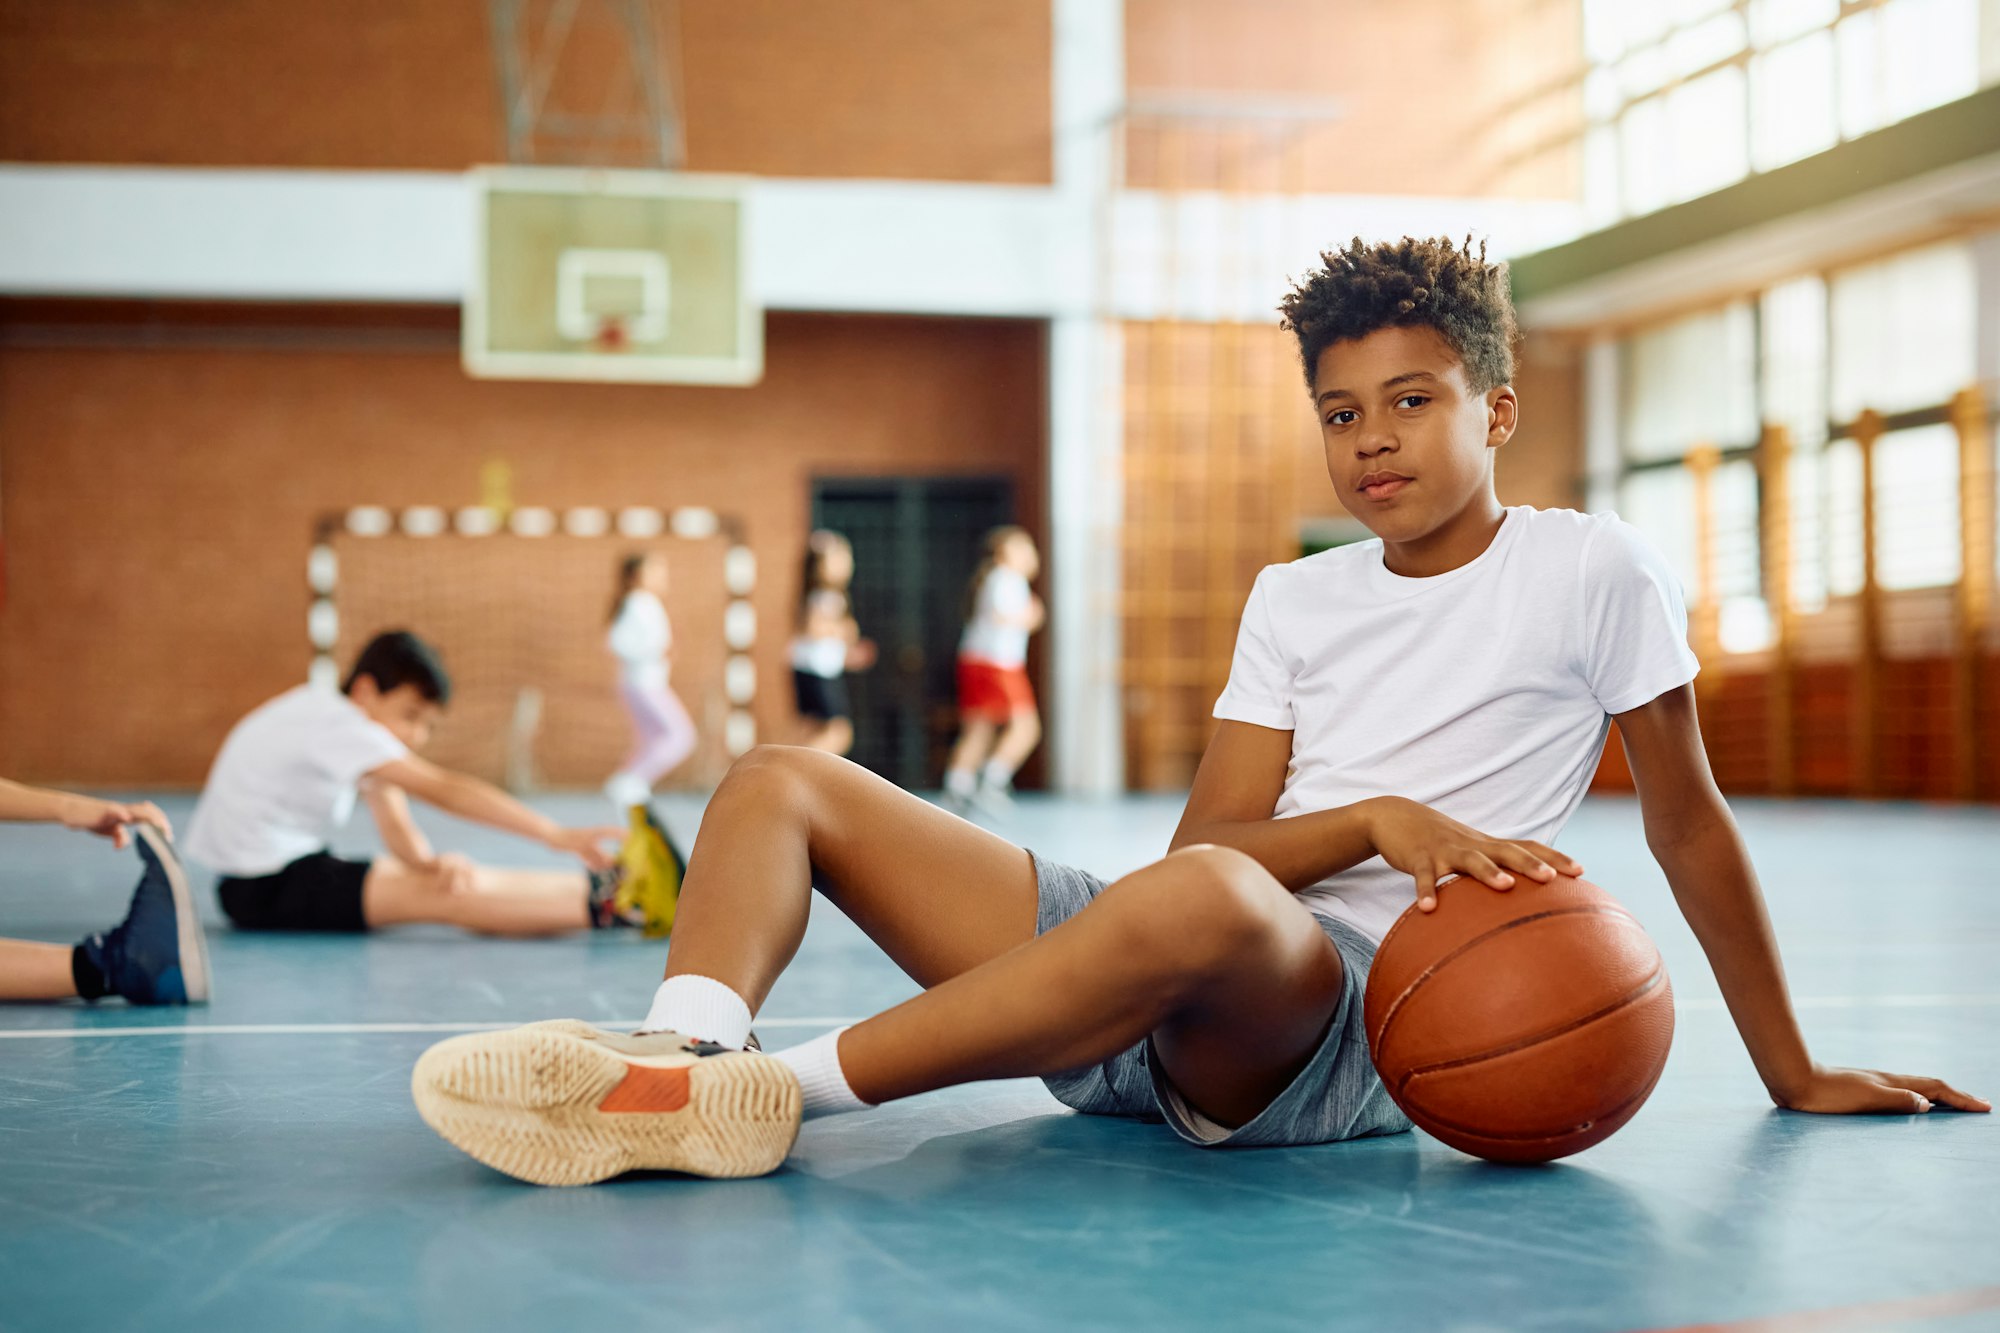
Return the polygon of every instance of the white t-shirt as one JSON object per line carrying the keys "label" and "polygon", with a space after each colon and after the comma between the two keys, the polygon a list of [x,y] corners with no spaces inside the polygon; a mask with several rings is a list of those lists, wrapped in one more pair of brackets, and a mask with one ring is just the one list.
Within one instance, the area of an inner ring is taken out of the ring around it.
{"label": "white t-shirt", "polygon": [[643,588],[635,588],[626,594],[608,634],[608,647],[621,663],[621,678],[632,685],[657,687],[667,685],[669,673],[666,657],[672,642],[671,626],[664,606],[657,595]]}
{"label": "white t-shirt", "polygon": [[[843,635],[809,635],[802,633],[791,642],[791,661],[795,670],[826,679],[836,679],[845,674],[850,641]],[[822,587],[808,595],[807,604],[809,615],[824,617],[845,617],[849,612],[848,599],[843,593]]]}
{"label": "white t-shirt", "polygon": [[[1291,764],[1274,815],[1282,819],[1389,794],[1418,801],[1493,837],[1552,843],[1586,792],[1614,714],[1637,707],[1691,680],[1700,668],[1686,641],[1686,613],[1679,583],[1665,559],[1617,515],[1511,507],[1487,550],[1463,567],[1429,578],[1402,577],[1387,569],[1379,539],[1342,547],[1261,571],[1244,610],[1231,675],[1213,716],[1293,732]],[[1414,881],[1376,857],[1315,884],[1298,895],[1313,910],[1348,921],[1379,940],[1414,897]]]}
{"label": "white t-shirt", "polygon": [[983,579],[976,597],[972,615],[962,635],[959,650],[960,655],[1004,667],[1016,667],[1024,664],[1030,631],[1021,623],[1005,623],[1001,617],[1021,617],[1032,605],[1033,595],[1028,581],[1019,571],[996,565]]}
{"label": "white t-shirt", "polygon": [[274,873],[298,858],[326,849],[334,832],[350,818],[363,776],[408,754],[403,743],[337,691],[303,684],[269,701],[242,718],[229,733],[211,769],[187,831],[185,849],[189,857],[226,876],[253,877]]}

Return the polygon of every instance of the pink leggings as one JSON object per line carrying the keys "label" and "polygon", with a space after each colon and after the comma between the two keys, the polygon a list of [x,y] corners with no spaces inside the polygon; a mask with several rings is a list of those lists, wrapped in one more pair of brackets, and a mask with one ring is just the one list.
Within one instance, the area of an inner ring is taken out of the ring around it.
{"label": "pink leggings", "polygon": [[627,682],[621,683],[621,694],[634,725],[635,746],[620,770],[619,778],[634,777],[649,787],[684,761],[693,751],[697,743],[696,726],[682,703],[669,687],[638,685]]}

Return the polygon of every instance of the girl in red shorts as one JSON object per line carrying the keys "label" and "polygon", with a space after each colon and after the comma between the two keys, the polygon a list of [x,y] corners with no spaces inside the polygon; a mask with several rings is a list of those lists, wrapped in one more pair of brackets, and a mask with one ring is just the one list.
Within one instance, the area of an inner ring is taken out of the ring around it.
{"label": "girl in red shorts", "polygon": [[1029,586],[1040,569],[1039,553],[1031,536],[1019,526],[1004,526],[987,534],[984,557],[969,585],[968,614],[957,661],[957,680],[962,729],[946,774],[946,800],[956,806],[973,804],[990,814],[1004,815],[1011,806],[1009,791],[1014,774],[1039,742],[1041,729],[1035,697],[1025,669],[1027,640],[1045,621],[1045,607]]}

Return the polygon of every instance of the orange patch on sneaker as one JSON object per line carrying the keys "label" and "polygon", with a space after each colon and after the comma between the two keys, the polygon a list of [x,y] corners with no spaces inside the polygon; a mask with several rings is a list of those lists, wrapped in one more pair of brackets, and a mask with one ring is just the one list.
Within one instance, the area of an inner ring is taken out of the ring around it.
{"label": "orange patch on sneaker", "polygon": [[609,1093],[597,1109],[606,1113],[653,1113],[678,1111],[686,1106],[690,1097],[687,1067],[661,1068],[633,1065],[623,1080]]}

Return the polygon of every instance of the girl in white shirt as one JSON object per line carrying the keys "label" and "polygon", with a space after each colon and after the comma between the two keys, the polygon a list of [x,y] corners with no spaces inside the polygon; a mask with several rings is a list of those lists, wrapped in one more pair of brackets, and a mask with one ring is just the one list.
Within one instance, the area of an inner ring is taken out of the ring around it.
{"label": "girl in white shirt", "polygon": [[969,585],[968,616],[959,649],[957,672],[961,735],[952,752],[945,778],[947,800],[953,804],[976,803],[989,814],[1004,815],[1012,805],[1008,791],[1014,774],[1040,741],[1041,727],[1036,700],[1025,667],[1028,638],[1044,623],[1045,607],[1029,586],[1040,570],[1039,552],[1031,535],[1019,526],[1002,526],[985,538],[985,554]]}
{"label": "girl in white shirt", "polygon": [[604,791],[622,810],[645,804],[658,780],[687,760],[698,742],[695,725],[687,709],[668,685],[672,631],[663,600],[670,579],[665,555],[654,552],[627,556],[621,561],[608,645],[620,665],[620,693],[633,724],[635,742],[629,757],[607,783]]}

